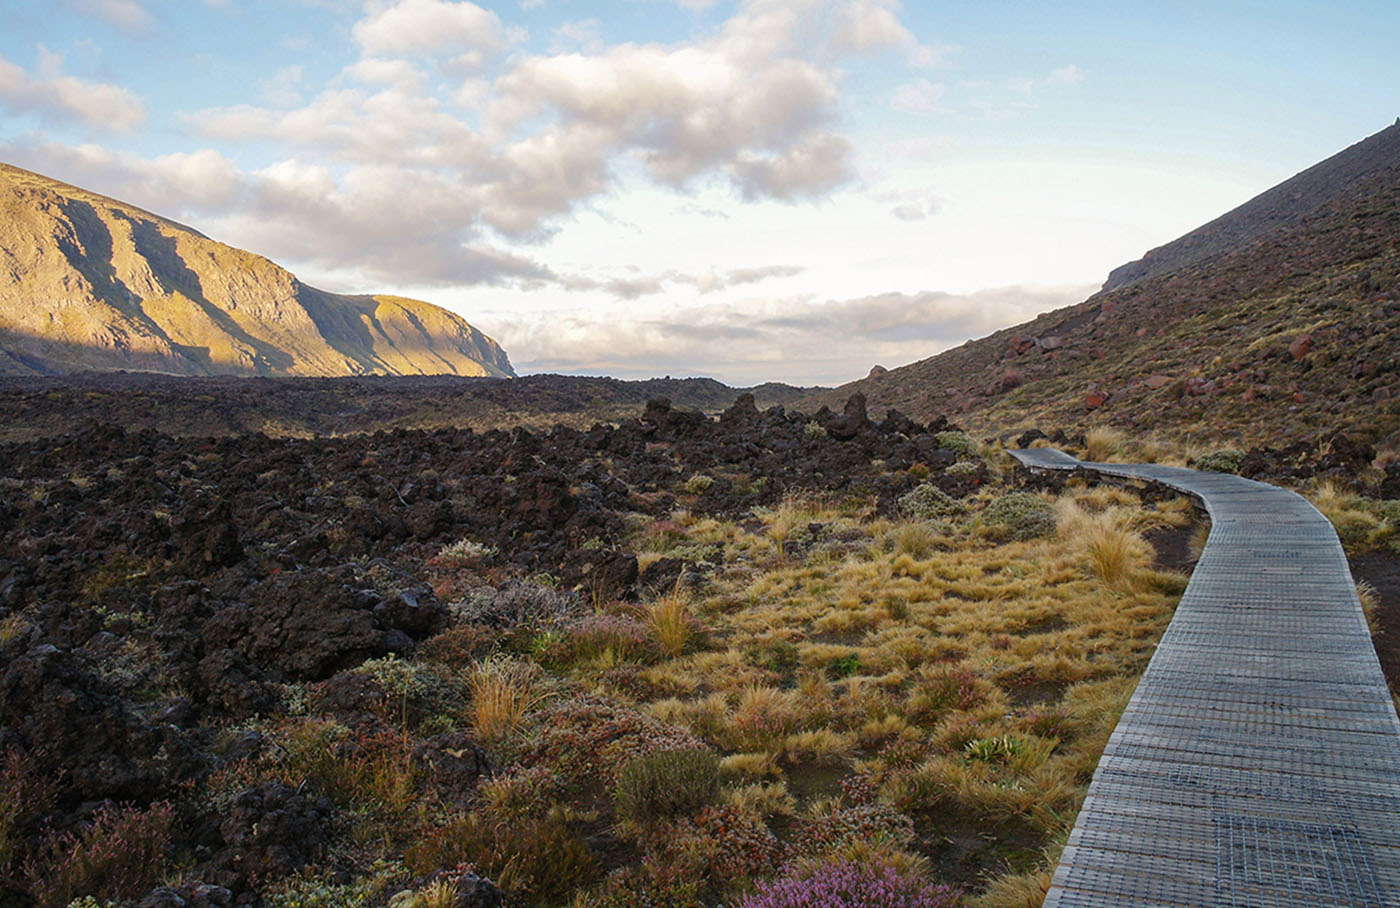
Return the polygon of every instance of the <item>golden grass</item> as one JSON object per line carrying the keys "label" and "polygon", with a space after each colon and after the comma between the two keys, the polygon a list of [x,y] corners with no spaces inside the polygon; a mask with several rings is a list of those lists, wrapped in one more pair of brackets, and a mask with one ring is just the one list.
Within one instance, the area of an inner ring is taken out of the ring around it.
{"label": "golden grass", "polygon": [[647,610],[647,620],[652,633],[665,654],[672,657],[679,656],[694,636],[696,623],[690,612],[688,593],[678,585],[674,591],[653,603]]}
{"label": "golden grass", "polygon": [[968,900],[966,908],[1040,908],[1048,891],[1054,871],[1054,864],[1050,863],[1043,867],[1027,872],[1006,875],[992,880],[986,890]]}
{"label": "golden grass", "polygon": [[[894,521],[810,499],[787,499],[776,509],[758,512],[764,525],[752,534],[732,525],[686,523],[687,539],[707,538],[724,547],[724,568],[687,601],[660,599],[644,617],[679,627],[682,614],[706,616],[706,639],[665,645],[667,658],[638,672],[657,693],[638,704],[653,717],[687,729],[720,752],[726,802],[800,828],[818,804],[857,770],[879,790],[880,801],[917,816],[945,811],[991,823],[1016,822],[1052,841],[1067,832],[1099,755],[1185,584],[1181,577],[1153,572],[1143,528],[1189,525],[1195,510],[1184,498],[1145,508],[1131,488],[1074,484],[1055,504],[1061,527],[1053,537],[1003,543],[976,532],[977,516],[997,491],[969,499],[967,518],[944,522]],[[1035,896],[1044,883],[1038,872],[1010,875],[984,893],[992,908]],[[807,522],[823,524],[823,538],[840,538],[842,547],[774,558]]]}
{"label": "golden grass", "polygon": [[1091,462],[1107,462],[1124,448],[1126,443],[1126,438],[1119,430],[1101,426],[1089,429],[1085,435],[1085,455],[1087,460]]}
{"label": "golden grass", "polygon": [[540,672],[536,665],[502,656],[496,656],[478,663],[468,675],[468,685],[471,695],[470,712],[473,730],[488,744],[500,743],[513,733],[520,725],[527,712],[546,698],[547,694],[540,690]]}

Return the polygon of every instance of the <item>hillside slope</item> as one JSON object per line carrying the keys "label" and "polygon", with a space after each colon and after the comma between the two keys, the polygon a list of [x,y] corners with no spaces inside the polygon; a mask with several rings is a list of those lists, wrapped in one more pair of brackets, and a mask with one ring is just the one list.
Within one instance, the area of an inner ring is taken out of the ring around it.
{"label": "hillside slope", "polygon": [[897,407],[918,417],[946,412],[970,428],[1006,433],[1032,425],[1075,427],[1108,423],[1136,432],[1155,431],[1205,442],[1274,442],[1346,429],[1385,447],[1400,445],[1400,204],[1400,127],[1398,123],[1276,187],[1230,213],[1114,272],[1103,290],[1081,304],[1057,310],[922,361],[837,388],[810,401],[836,406],[855,390],[865,393],[872,407]]}
{"label": "hillside slope", "polygon": [[455,314],[425,302],[390,296],[345,296],[314,289],[265,258],[211,240],[197,231],[121,202],[0,163],[0,374],[57,374],[86,370],[142,370],[188,375],[283,375],[436,374],[512,376],[509,360],[498,344]]}

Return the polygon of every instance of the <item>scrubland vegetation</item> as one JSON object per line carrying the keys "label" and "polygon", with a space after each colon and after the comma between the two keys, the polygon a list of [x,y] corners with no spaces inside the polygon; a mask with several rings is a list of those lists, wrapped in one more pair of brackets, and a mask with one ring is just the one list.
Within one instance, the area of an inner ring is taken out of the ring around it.
{"label": "scrubland vegetation", "polygon": [[[10,573],[10,603],[0,617],[5,690],[40,707],[5,714],[28,738],[0,740],[0,860],[7,890],[28,908],[132,906],[167,884],[198,908],[200,885],[267,908],[461,905],[471,886],[513,908],[750,908],[1038,905],[1104,745],[1171,615],[1206,533],[1191,503],[1156,489],[1018,472],[994,440],[856,414],[759,414],[739,405],[718,420],[653,406],[646,422],[535,439],[526,434],[400,433],[362,441],[204,443],[195,457],[176,439],[127,435],[110,443],[149,453],[76,460],[90,444],[18,456],[4,485],[15,550],[62,554],[44,574]],[[1256,451],[1236,459],[1102,430],[1054,443],[1082,457],[1285,470],[1335,523],[1350,551],[1395,552],[1394,518],[1383,458],[1371,453],[1355,484],[1332,459],[1345,445],[1292,459]],[[86,732],[73,732],[67,698],[77,704]],[[1385,590],[1365,591],[1374,612],[1384,613]],[[170,490],[130,491],[154,475]],[[107,747],[127,760],[108,773]]]}
{"label": "scrubland vegetation", "polygon": [[[331,706],[326,684],[288,691],[298,702],[286,717],[225,731],[232,738],[254,729],[269,741],[256,756],[230,764],[211,787],[218,794],[266,780],[323,793],[342,813],[337,836],[321,860],[279,885],[268,905],[369,904],[384,879],[420,880],[412,905],[431,905],[437,872],[468,867],[500,884],[514,905],[624,906],[1017,905],[1036,904],[1099,754],[1185,583],[1183,575],[1156,571],[1140,530],[1189,525],[1193,512],[1180,498],[1144,505],[1132,490],[1071,487],[1057,497],[995,486],[952,507],[931,487],[917,489],[896,513],[879,515],[859,497],[794,496],[739,523],[677,510],[664,520],[636,517],[628,540],[645,562],[682,552],[706,554],[698,569],[638,602],[580,601],[536,577],[513,594],[519,612],[495,627],[475,621],[470,591],[481,582],[465,545],[444,546],[437,570],[438,596],[459,603],[456,621],[411,660],[372,660],[356,671],[373,682],[360,721]],[[428,737],[466,730],[493,768],[471,792],[433,790],[415,757]],[[333,867],[357,867],[357,882],[336,885],[326,873]],[[867,892],[846,902],[829,893]]]}

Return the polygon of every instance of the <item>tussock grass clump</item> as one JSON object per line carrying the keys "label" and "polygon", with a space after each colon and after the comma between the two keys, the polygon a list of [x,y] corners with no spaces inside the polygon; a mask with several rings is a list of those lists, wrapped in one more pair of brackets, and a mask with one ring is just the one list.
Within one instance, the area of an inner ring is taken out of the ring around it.
{"label": "tussock grass clump", "polygon": [[952,516],[963,512],[964,506],[934,484],[925,482],[919,485],[899,499],[898,506],[901,512],[911,517],[927,520],[932,518]]}
{"label": "tussock grass clump", "polygon": [[922,560],[938,550],[944,540],[944,536],[938,532],[938,526],[924,520],[910,520],[891,527],[885,536],[895,548],[896,553]]}
{"label": "tussock grass clump", "polygon": [[674,657],[681,655],[699,630],[698,623],[690,611],[689,595],[683,590],[678,588],[670,594],[659,599],[647,609],[646,615],[651,632],[661,649],[667,656]]}
{"label": "tussock grass clump", "polygon": [[1003,540],[1028,540],[1053,535],[1057,526],[1053,506],[1033,493],[1015,492],[998,497],[991,502],[982,513],[982,523],[990,536]]}
{"label": "tussock grass clump", "polygon": [[1343,489],[1333,480],[1325,478],[1305,493],[1314,506],[1331,522],[1340,540],[1349,553],[1368,551],[1388,547],[1393,554],[1400,555],[1400,500],[1370,500]]}
{"label": "tussock grass clump", "polygon": [[1144,554],[1145,544],[1137,534],[1130,530],[1115,525],[1110,521],[1099,520],[1091,523],[1085,543],[1092,571],[1098,578],[1111,585],[1125,584],[1130,578],[1136,561]]}
{"label": "tussock grass clump", "polygon": [[1089,429],[1085,435],[1085,459],[1091,462],[1106,462],[1125,448],[1126,440],[1122,433],[1115,429],[1100,426]]}
{"label": "tussock grass clump", "polygon": [[500,743],[519,727],[527,712],[545,699],[546,694],[539,690],[540,672],[536,665],[502,656],[497,656],[478,663],[467,678],[471,696],[470,710],[473,728],[481,738],[490,743]]}
{"label": "tussock grass clump", "polygon": [[571,893],[598,880],[600,873],[597,860],[576,828],[576,819],[567,809],[555,807],[539,817],[502,820],[478,812],[454,815],[430,830],[404,852],[404,862],[416,874],[426,874],[438,868],[470,865],[511,894],[511,905],[546,908],[566,903]]}
{"label": "tussock grass clump", "polygon": [[1046,865],[1034,870],[1003,876],[992,880],[985,891],[967,901],[968,908],[1040,908],[1048,891],[1053,875],[1055,862],[1047,861]]}
{"label": "tussock grass clump", "polygon": [[675,751],[664,751],[633,758],[621,767],[613,793],[616,816],[622,822],[645,826],[660,820],[694,813],[714,802],[717,795],[720,763],[719,757],[712,750],[695,748]]}

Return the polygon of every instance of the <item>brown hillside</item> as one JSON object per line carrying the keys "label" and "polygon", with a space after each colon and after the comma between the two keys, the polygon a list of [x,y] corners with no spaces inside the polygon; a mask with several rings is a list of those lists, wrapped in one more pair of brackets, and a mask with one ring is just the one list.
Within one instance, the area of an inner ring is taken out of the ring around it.
{"label": "brown hillside", "polygon": [[435,374],[512,376],[507,356],[497,343],[456,315],[429,303],[390,296],[344,296],[317,290],[265,258],[213,241],[189,228],[118,201],[0,163],[0,374],[59,374],[85,370],[142,370],[188,375],[286,375]]}
{"label": "brown hillside", "polygon": [[1274,442],[1346,429],[1390,448],[1400,440],[1400,122],[1270,190],[1229,214],[1113,272],[1104,290],[1087,300],[916,363],[840,387],[811,401],[836,406],[855,390],[865,393],[872,407],[898,407],[918,417],[942,412],[977,430],[1010,433],[1013,428],[1112,424],[1136,433],[1155,432],[1207,442]]}

